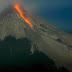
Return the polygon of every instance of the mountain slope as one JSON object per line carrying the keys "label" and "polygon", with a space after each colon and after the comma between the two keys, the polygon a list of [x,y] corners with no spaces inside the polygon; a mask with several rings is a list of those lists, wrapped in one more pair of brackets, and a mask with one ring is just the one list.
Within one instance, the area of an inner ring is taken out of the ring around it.
{"label": "mountain slope", "polygon": [[26,16],[27,14],[30,20],[33,25],[33,28],[30,27],[29,24],[28,24],[20,17],[18,12],[13,10],[10,12],[9,13],[10,9],[8,9],[8,11],[0,20],[0,40],[4,40],[5,37],[10,35],[16,37],[17,39],[20,38],[25,38],[23,37],[29,38],[32,42],[32,47],[31,49],[32,53],[33,53],[35,49],[34,50],[34,45],[36,45],[36,48],[40,51],[44,53],[55,61],[58,66],[64,66],[70,70],[72,67],[72,35],[64,32],[58,29],[47,21],[42,18],[31,13],[24,10],[24,14],[25,12]]}

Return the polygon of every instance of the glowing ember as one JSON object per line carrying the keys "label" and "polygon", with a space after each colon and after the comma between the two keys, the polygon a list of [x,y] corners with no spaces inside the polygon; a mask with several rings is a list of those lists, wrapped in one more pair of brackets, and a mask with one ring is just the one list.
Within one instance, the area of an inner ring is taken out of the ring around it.
{"label": "glowing ember", "polygon": [[25,16],[24,15],[22,10],[18,4],[17,3],[14,7],[19,13],[22,18],[32,27],[33,27],[33,26],[27,17]]}

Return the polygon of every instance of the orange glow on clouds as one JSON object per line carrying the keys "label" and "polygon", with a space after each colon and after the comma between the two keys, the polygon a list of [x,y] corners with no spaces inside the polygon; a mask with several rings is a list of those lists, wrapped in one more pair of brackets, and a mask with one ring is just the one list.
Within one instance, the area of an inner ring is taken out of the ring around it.
{"label": "orange glow on clouds", "polygon": [[33,26],[29,20],[25,15],[24,17],[23,11],[18,4],[15,4],[14,8],[18,11],[21,17],[32,27],[33,27]]}

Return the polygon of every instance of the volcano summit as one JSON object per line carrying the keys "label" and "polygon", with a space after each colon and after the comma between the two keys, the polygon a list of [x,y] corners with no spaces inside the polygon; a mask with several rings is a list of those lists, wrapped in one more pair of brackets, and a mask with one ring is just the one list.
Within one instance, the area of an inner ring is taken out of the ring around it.
{"label": "volcano summit", "polygon": [[[31,42],[31,48],[30,50],[32,55],[35,51],[36,50],[37,50],[44,53],[46,55],[50,57],[55,62],[57,66],[61,66],[65,67],[69,70],[71,71],[72,69],[72,35],[65,32],[57,28],[44,19],[34,14],[32,14],[32,13],[25,10],[22,10],[22,12],[25,17],[26,18],[22,18],[17,9],[10,7],[9,7],[0,14],[0,40],[3,41],[6,37],[10,35],[11,36],[15,37],[16,39],[25,38],[29,39]],[[20,48],[20,49],[15,48],[17,49],[14,50],[18,53],[18,52],[21,53],[21,51],[25,50]],[[12,51],[11,47],[10,50]],[[29,21],[29,22],[27,21],[28,19]]]}

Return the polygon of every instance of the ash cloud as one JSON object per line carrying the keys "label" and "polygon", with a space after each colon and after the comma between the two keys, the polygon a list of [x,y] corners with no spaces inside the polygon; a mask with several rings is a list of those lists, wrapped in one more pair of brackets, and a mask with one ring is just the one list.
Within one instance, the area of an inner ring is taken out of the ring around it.
{"label": "ash cloud", "polygon": [[0,0],[0,12],[5,9],[8,5],[12,4],[17,1],[20,1],[22,6],[27,10],[34,11],[32,12],[37,12],[41,10],[39,9],[46,8],[49,10],[54,10],[60,7],[61,6],[67,6],[72,5],[72,0]]}
{"label": "ash cloud", "polygon": [[14,3],[15,2],[20,0],[0,0],[0,12],[4,10],[6,8]]}
{"label": "ash cloud", "polygon": [[8,0],[0,0],[0,12],[6,8],[10,3],[10,1]]}

